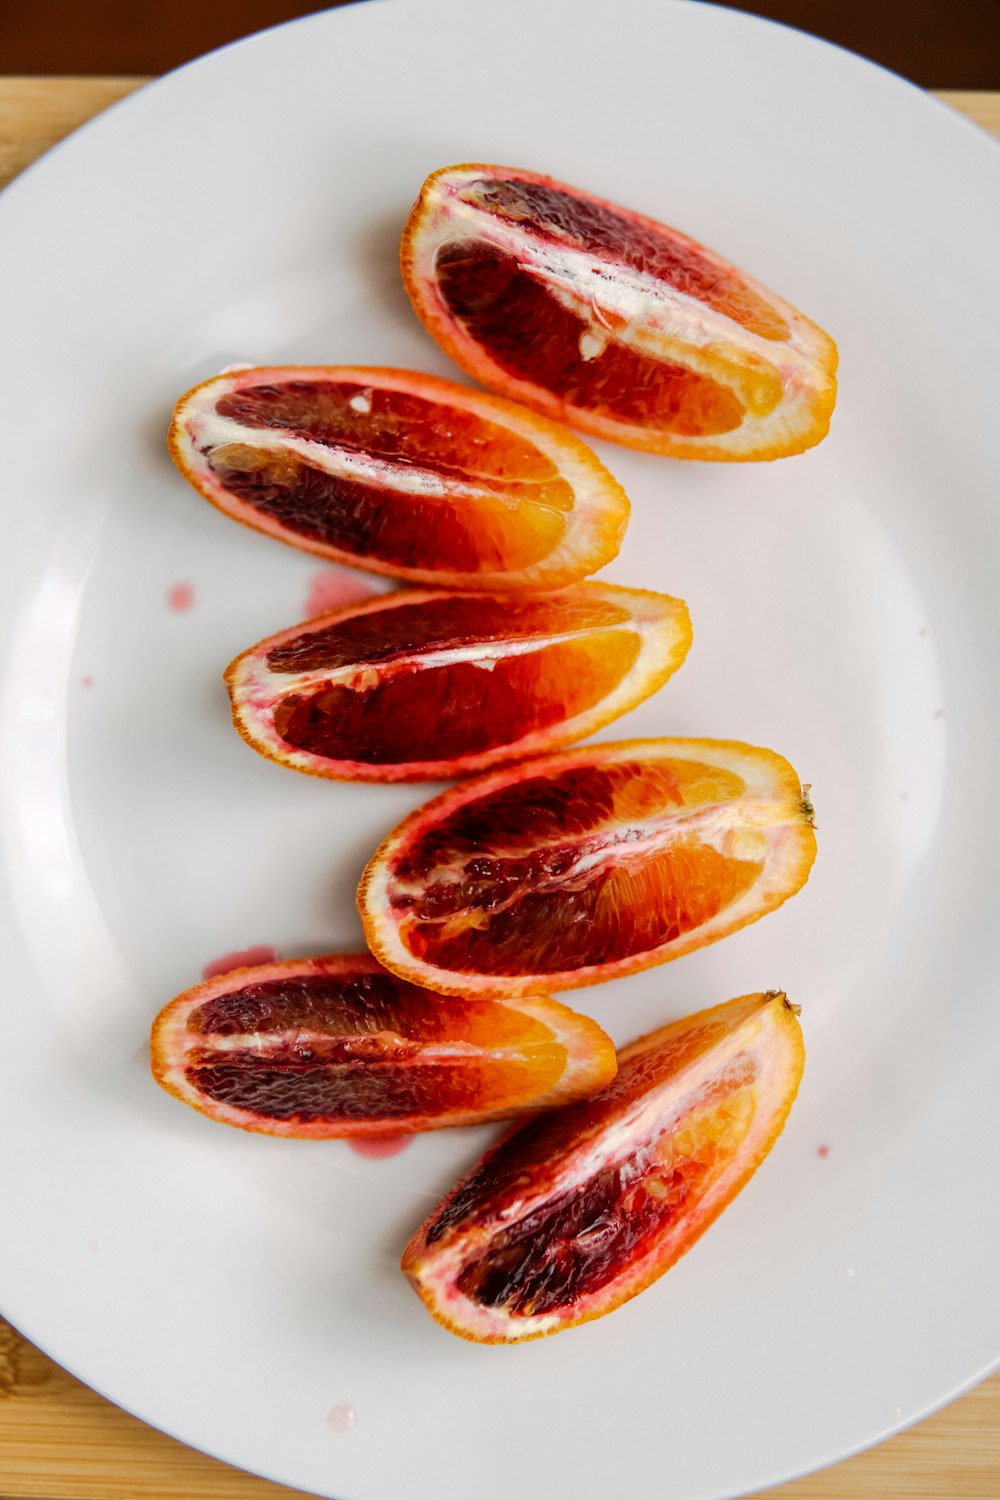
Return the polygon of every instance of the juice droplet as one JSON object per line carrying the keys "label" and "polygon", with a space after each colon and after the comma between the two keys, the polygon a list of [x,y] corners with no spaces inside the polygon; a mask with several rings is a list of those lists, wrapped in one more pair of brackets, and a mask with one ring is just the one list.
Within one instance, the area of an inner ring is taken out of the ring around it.
{"label": "juice droplet", "polygon": [[817,1155],[821,1158],[825,1158],[829,1155],[830,1147],[825,1144],[818,1146]]}
{"label": "juice droplet", "polygon": [[271,945],[256,945],[243,950],[237,950],[222,956],[206,964],[202,972],[202,978],[206,980],[222,975],[240,967],[254,966],[277,962],[279,952]]}
{"label": "juice droplet", "polygon": [[185,612],[193,606],[195,598],[195,591],[192,584],[185,582],[180,582],[173,585],[169,590],[166,596],[166,601],[170,609],[176,612]]}
{"label": "juice droplet", "polygon": [[306,616],[311,617],[362,602],[380,592],[369,580],[346,568],[326,567],[315,572],[311,577],[305,605]]}
{"label": "juice droplet", "polygon": [[85,688],[89,688],[93,686],[94,682],[93,676],[88,675],[84,675],[81,680],[82,686]]}
{"label": "juice droplet", "polygon": [[350,1140],[346,1143],[356,1154],[371,1159],[381,1159],[394,1156],[408,1148],[412,1141],[412,1135],[397,1135],[367,1139],[361,1138]]}
{"label": "juice droplet", "polygon": [[326,1423],[330,1430],[339,1434],[347,1433],[355,1427],[357,1420],[357,1414],[355,1409],[351,1404],[344,1402],[333,1406],[327,1414]]}

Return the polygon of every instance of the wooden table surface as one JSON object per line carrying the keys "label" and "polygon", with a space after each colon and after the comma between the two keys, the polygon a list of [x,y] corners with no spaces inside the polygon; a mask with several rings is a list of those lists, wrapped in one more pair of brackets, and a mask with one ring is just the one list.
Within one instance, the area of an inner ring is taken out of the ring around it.
{"label": "wooden table surface", "polygon": [[[185,1447],[116,1408],[58,1368],[0,1318],[0,1500],[179,1500],[279,1500],[299,1493],[240,1472]],[[1000,1378],[997,1374],[922,1424],[832,1468],[766,1492],[777,1500],[1000,1500]],[[0,187],[69,131],[145,81],[132,78],[0,78]],[[944,92],[938,96],[1000,137],[1000,93]]]}

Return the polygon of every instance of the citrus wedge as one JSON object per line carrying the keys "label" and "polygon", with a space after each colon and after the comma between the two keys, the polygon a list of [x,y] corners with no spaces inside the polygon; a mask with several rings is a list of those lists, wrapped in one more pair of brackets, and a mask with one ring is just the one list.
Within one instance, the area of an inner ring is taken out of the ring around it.
{"label": "citrus wedge", "polygon": [[522,999],[517,1004],[449,999],[402,982],[366,954],[275,963],[235,970],[185,991],[160,1011],[151,1030],[152,1075],[165,1090],[211,1119],[259,1133],[303,1138],[374,1137],[478,1123],[551,1107],[595,1093],[615,1075],[614,1045],[595,1023],[543,995]]}
{"label": "citrus wedge", "polygon": [[236,520],[311,552],[399,578],[447,587],[556,588],[577,581],[607,563],[617,553],[628,517],[628,500],[618,484],[586,445],[562,428],[513,404],[428,375],[396,370],[343,367],[284,367],[241,370],[220,375],[188,392],[177,405],[169,435],[169,449],[180,471],[202,495]]}
{"label": "citrus wedge", "polygon": [[401,1266],[434,1317],[453,1332],[480,1343],[515,1342],[561,1331],[611,1311],[653,1283],[698,1239],[751,1177],[780,1133],[799,1086],[804,1060],[800,1026],[783,993],[749,995],[664,1027],[621,1051],[617,1077],[598,1096],[529,1122],[492,1149],[432,1214],[406,1247]]}
{"label": "citrus wedge", "polygon": [[411,813],[383,842],[363,873],[358,902],[369,947],[392,972],[443,993],[508,996],[591,984],[649,967],[711,942],[763,916],[796,892],[806,880],[816,851],[811,808],[792,766],[771,750],[720,740],[633,740],[585,747],[524,762],[465,781]]}
{"label": "citrus wedge", "polygon": [[692,636],[684,603],[664,595],[586,582],[553,594],[431,593],[405,590],[307,622],[267,639],[235,659],[226,672],[236,728],[255,749],[282,764],[315,775],[340,779],[388,781],[446,778],[580,739],[618,716],[659,688],[684,660]]}
{"label": "citrus wedge", "polygon": [[720,460],[770,459],[802,451],[819,442],[827,432],[835,398],[836,347],[828,336],[794,308],[705,246],[657,221],[536,173],[514,168],[473,164],[443,168],[427,178],[403,233],[401,258],[404,283],[416,311],[433,337],[458,364],[489,387],[597,437],[672,456]]}

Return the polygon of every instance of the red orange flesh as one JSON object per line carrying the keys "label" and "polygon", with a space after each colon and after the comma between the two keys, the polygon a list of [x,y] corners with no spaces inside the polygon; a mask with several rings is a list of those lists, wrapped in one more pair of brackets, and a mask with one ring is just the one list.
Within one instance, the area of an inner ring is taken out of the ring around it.
{"label": "red orange flesh", "polygon": [[460,1001],[417,988],[388,973],[368,954],[282,962],[235,970],[185,991],[159,1012],[151,1030],[152,1075],[165,1090],[210,1118],[258,1133],[305,1138],[374,1137],[484,1122],[550,1107],[597,1092],[615,1073],[614,1045],[593,1021],[540,994],[508,1005],[500,1001]]}
{"label": "red orange flesh", "polygon": [[513,995],[548,987],[565,990],[644,969],[720,938],[777,907],[805,883],[816,851],[811,809],[794,769],[773,751],[729,741],[639,740],[585,747],[535,759],[467,780],[411,813],[384,841],[363,873],[358,900],[369,946],[392,971],[445,993]]}
{"label": "red orange flesh", "polygon": [[835,400],[836,347],[827,335],[796,309],[713,251],[667,225],[563,183],[523,169],[475,163],[440,169],[427,178],[404,230],[401,253],[402,278],[415,309],[432,336],[455,361],[483,384],[592,435],[672,456],[721,460],[769,459],[803,451],[825,436]]}
{"label": "red orange flesh", "polygon": [[177,468],[201,494],[231,517],[297,547],[375,572],[436,586],[493,589],[562,587],[595,571],[616,555],[629,514],[626,494],[589,448],[561,427],[513,403],[417,372],[358,367],[269,367],[225,373],[187,392],[176,408],[168,441]]}
{"label": "red orange flesh", "polygon": [[610,1312],[657,1280],[699,1238],[750,1178],[777,1139],[798,1090],[804,1059],[800,1026],[783,993],[748,995],[664,1027],[621,1051],[617,1077],[598,1096],[526,1123],[493,1148],[429,1217],[404,1250],[402,1267],[433,1316],[455,1334],[480,1342],[515,1342],[557,1332]]}
{"label": "red orange flesh", "polygon": [[404,591],[318,618],[271,637],[235,659],[226,672],[236,729],[260,753],[302,772],[338,779],[388,781],[450,777],[554,747],[588,735],[657,690],[684,660],[692,635],[686,606],[669,596],[587,582],[549,594],[436,593]]}

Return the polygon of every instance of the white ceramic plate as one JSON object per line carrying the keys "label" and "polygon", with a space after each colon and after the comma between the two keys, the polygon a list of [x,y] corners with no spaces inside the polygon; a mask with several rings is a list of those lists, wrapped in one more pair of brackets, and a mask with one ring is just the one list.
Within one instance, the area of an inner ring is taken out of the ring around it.
{"label": "white ceramic plate", "polygon": [[[348,1500],[731,1496],[831,1461],[912,1421],[988,1371],[1000,1354],[998,1145],[1000,1026],[991,903],[997,860],[995,666],[1000,154],[987,138],[901,80],[812,39],[729,11],[653,0],[508,0],[500,7],[430,0],[347,8],[270,32],[184,69],[111,110],[14,185],[0,203],[3,657],[0,776],[6,878],[0,902],[0,1307],[25,1334],[114,1400],[198,1447],[291,1484]],[[614,1316],[559,1338],[508,1350],[465,1345],[432,1323],[395,1268],[404,1239],[488,1137],[472,1131],[425,1136],[394,1160],[363,1161],[345,1146],[257,1139],[205,1122],[155,1089],[144,1046],[154,1011],[225,950],[272,943],[289,955],[357,946],[353,885],[367,852],[425,790],[338,787],[284,772],[252,754],[231,731],[219,672],[236,650],[303,615],[316,561],[230,524],[178,479],[162,442],[173,398],[229,361],[398,363],[454,374],[408,310],[395,265],[402,218],[429,169],[470,158],[536,167],[669,221],[718,248],[827,326],[841,344],[841,396],[829,440],[806,456],[760,467],[683,464],[600,447],[634,499],[633,525],[608,578],[686,596],[696,625],[690,661],[663,693],[605,733],[735,736],[780,748],[814,787],[821,853],[807,890],[762,923],[679,963],[578,997],[619,1040],[735,994],[779,983],[802,1005],[809,1055],[805,1085],[784,1137],[747,1191],[677,1269]],[[186,612],[167,607],[178,584],[194,589]]]}

